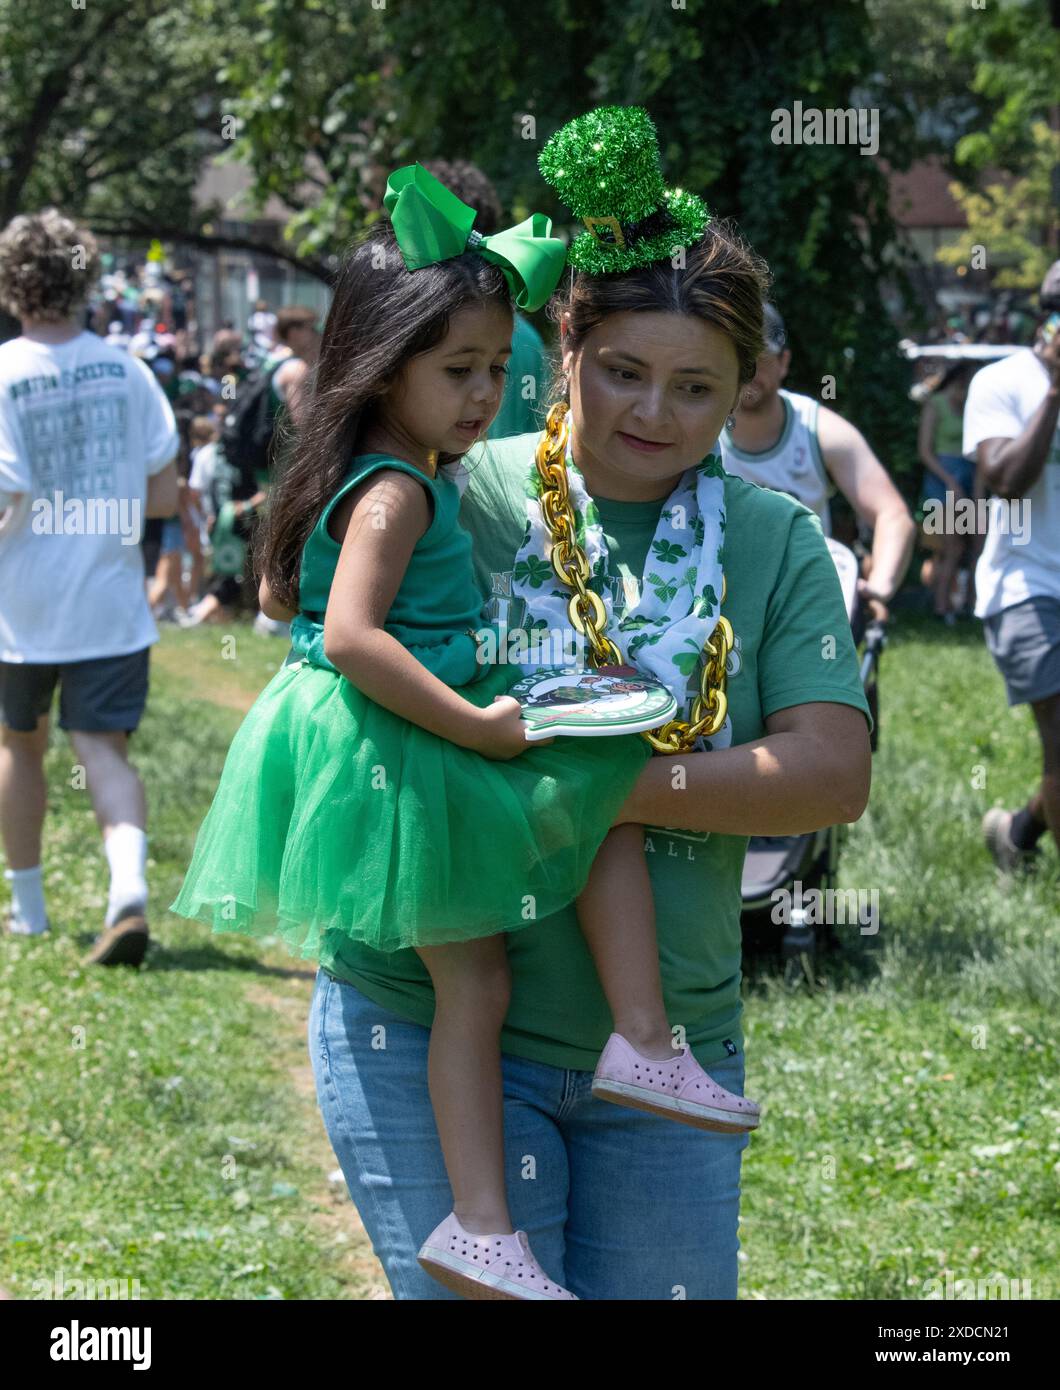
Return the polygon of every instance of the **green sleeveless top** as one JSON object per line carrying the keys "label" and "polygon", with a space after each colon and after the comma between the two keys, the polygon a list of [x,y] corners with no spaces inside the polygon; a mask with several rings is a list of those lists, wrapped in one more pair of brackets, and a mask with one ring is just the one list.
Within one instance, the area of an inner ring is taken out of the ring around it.
{"label": "green sleeveless top", "polygon": [[325,507],[304,548],[300,568],[300,612],[291,624],[292,651],[288,663],[301,659],[330,670],[336,669],[324,654],[323,629],[324,617],[341,546],[327,531],[329,519],[338,502],[371,473],[386,468],[407,472],[425,487],[433,504],[433,520],[413,550],[406,572],[383,627],[437,677],[453,687],[479,680],[489,667],[477,660],[477,644],[470,631],[492,626],[482,618],[484,600],[473,575],[470,535],[457,523],[461,493],[455,481],[441,469],[433,479],[407,462],[380,453],[354,457],[346,480]]}
{"label": "green sleeveless top", "polygon": [[932,399],[936,412],[933,446],[936,454],[958,457],[963,455],[963,415],[956,412],[945,395],[939,393]]}

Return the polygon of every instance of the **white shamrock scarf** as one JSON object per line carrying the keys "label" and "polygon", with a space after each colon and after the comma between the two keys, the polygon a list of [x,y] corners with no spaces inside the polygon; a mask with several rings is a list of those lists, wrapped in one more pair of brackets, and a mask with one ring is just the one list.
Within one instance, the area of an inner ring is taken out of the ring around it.
{"label": "white shamrock scarf", "polygon": [[[698,668],[704,645],[716,625],[722,592],[721,551],[725,527],[724,470],[718,456],[712,453],[697,466],[687,469],[662,508],[656,532],[648,552],[638,602],[615,623],[607,574],[608,551],[596,506],[573,459],[570,439],[567,454],[569,492],[576,519],[577,539],[589,562],[591,577],[588,586],[597,590],[607,612],[607,634],[613,637],[628,662],[652,674],[671,690],[683,715],[687,707],[689,678]],[[542,515],[537,468],[532,462],[527,487],[527,524],[512,574],[513,594],[526,600],[526,627],[569,632],[568,602],[573,591],[559,583],[551,566],[551,535]],[[531,647],[527,666],[550,664]]]}

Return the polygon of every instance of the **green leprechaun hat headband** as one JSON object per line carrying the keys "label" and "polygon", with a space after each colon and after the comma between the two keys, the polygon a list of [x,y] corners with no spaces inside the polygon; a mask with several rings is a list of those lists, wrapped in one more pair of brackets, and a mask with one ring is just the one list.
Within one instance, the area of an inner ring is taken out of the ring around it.
{"label": "green leprechaun hat headband", "polygon": [[401,255],[410,272],[473,251],[502,269],[518,308],[531,312],[542,307],[557,286],[565,265],[566,247],[561,240],[552,237],[552,222],[545,214],[535,213],[516,226],[486,236],[472,229],[476,211],[462,201],[419,163],[402,167],[390,174],[384,199]]}
{"label": "green leprechaun hat headband", "polygon": [[542,174],[568,209],[585,224],[587,231],[575,238],[568,250],[568,262],[577,269],[593,274],[621,272],[671,257],[675,248],[692,244],[702,235],[710,216],[704,201],[692,192],[664,187],[656,128],[647,111],[639,107],[606,106],[572,120],[553,135],[542,149],[538,163]]}

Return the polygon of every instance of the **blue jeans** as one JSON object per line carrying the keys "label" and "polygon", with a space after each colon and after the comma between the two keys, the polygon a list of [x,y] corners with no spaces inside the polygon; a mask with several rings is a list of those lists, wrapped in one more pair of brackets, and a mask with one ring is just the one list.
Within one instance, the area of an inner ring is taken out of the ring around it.
{"label": "blue jeans", "polygon": [[[943,454],[938,456],[940,461],[951,475],[957,480],[967,496],[972,497],[975,482],[976,466],[974,462],[961,456]],[[930,470],[924,469],[923,500],[931,499],[945,503],[946,495],[946,487],[941,479]]]}
{"label": "blue jeans", "polygon": [[[702,1131],[592,1098],[590,1072],[563,1069],[504,1054],[503,1063],[506,1182],[513,1223],[528,1234],[535,1255],[548,1274],[584,1300],[734,1299],[736,1294],[741,1153],[749,1137]],[[424,1240],[453,1208],[426,1082],[429,1030],[374,1003],[355,987],[320,970],[317,977],[308,1026],[309,1046],[322,1118],[351,1195],[397,1299],[456,1298],[419,1267],[415,1255]],[[738,1055],[710,1067],[711,1075],[732,1091],[743,1094],[743,1057]]]}

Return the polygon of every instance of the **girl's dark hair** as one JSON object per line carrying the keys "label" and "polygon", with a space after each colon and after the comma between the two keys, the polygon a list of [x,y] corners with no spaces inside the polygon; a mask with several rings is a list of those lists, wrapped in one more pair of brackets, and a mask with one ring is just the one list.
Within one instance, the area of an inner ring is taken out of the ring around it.
{"label": "girl's dark hair", "polygon": [[763,309],[771,279],[767,265],[740,236],[732,222],[711,219],[700,239],[685,250],[683,267],[677,268],[667,259],[623,273],[599,275],[575,274],[569,298],[559,294],[550,301],[548,315],[556,323],[568,314],[565,345],[576,349],[596,326],[612,314],[624,312],[668,312],[693,315],[720,328],[732,341],[738,360],[741,387],[753,379],[759,354],[764,350]]}
{"label": "girl's dark hair", "polygon": [[[472,251],[410,273],[402,258],[389,221],[378,224],[348,252],[339,271],[300,430],[282,427],[292,448],[289,461],[273,485],[258,539],[255,572],[266,577],[272,594],[287,607],[297,609],[301,552],[325,507],[344,481],[363,431],[373,417],[380,397],[394,384],[408,360],[431,349],[445,338],[451,315],[467,306],[494,301],[512,308],[511,294],[501,270]],[[456,461],[459,455],[439,454],[439,466]],[[287,452],[283,438],[277,441],[277,457]]]}

